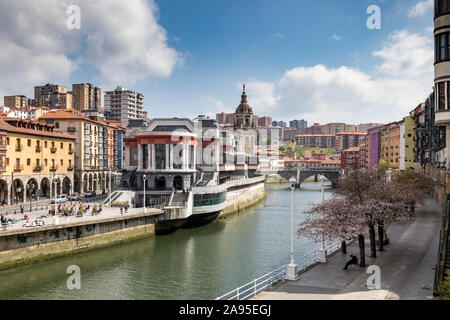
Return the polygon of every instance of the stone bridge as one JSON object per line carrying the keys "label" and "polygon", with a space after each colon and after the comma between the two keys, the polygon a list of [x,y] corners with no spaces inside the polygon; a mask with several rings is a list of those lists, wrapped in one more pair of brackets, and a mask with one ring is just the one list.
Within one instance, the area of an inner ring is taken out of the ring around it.
{"label": "stone bridge", "polygon": [[310,177],[317,175],[321,175],[327,178],[331,181],[333,189],[338,183],[341,176],[340,170],[320,169],[297,170],[278,171],[269,173],[264,171],[264,174],[277,174],[284,178],[284,179],[288,180],[292,177],[296,178],[298,187],[304,182],[304,181]]}

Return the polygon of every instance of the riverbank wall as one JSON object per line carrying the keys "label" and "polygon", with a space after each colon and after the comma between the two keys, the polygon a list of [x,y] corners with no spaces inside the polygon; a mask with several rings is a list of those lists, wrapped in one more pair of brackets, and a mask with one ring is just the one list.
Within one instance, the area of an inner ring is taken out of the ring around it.
{"label": "riverbank wall", "polygon": [[6,269],[29,264],[39,261],[48,260],[56,257],[76,254],[96,249],[107,247],[126,242],[146,238],[150,238],[155,236],[155,223],[160,210],[154,210],[149,213],[130,215],[112,218],[57,225],[38,227],[32,229],[3,232],[0,236],[0,270]]}
{"label": "riverbank wall", "polygon": [[264,182],[264,177],[257,177],[249,179],[245,180],[233,181],[228,182],[229,184],[227,192],[227,207],[219,214],[219,218],[223,218],[229,215],[240,211],[256,204],[263,200],[265,198],[266,194]]}

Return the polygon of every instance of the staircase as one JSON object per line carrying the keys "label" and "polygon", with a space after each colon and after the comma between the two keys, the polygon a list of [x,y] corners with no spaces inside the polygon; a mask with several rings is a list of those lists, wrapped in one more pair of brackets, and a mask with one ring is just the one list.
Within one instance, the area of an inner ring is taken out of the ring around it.
{"label": "staircase", "polygon": [[169,206],[185,206],[188,194],[189,193],[183,193],[179,192],[181,193],[175,193],[171,199],[170,203],[169,201]]}

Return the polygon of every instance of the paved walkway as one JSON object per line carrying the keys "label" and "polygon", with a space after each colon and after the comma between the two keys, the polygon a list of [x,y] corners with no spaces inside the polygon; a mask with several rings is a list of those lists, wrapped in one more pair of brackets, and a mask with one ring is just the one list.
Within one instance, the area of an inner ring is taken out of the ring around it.
{"label": "paved walkway", "polygon": [[[288,282],[273,290],[261,293],[256,299],[265,300],[378,300],[386,299],[391,300],[421,300],[432,299],[432,290],[434,278],[434,270],[437,259],[441,218],[441,209],[438,203],[433,199],[427,198],[423,206],[419,206],[416,210],[416,216],[412,222],[408,220],[397,222],[389,228],[388,234],[390,242],[383,252],[377,252],[378,257],[374,259],[366,257],[366,265],[378,265],[381,270],[381,290],[370,290],[365,286],[369,276],[364,269],[357,266],[350,266],[348,271],[341,270],[349,258],[348,253],[359,254],[358,242],[355,242],[349,246],[346,255],[339,252],[330,258],[329,263],[318,265],[300,276],[299,280],[292,282]],[[366,255],[370,255],[370,244],[366,240]]]}
{"label": "paved walkway", "polygon": [[[54,225],[55,223],[54,217],[48,214],[48,209],[40,211],[26,212],[23,214],[18,213],[5,215],[4,217],[18,220],[17,223],[8,225],[6,229],[0,228],[0,236],[6,231],[15,231],[32,229],[35,227],[24,227],[25,221],[24,216],[28,215],[31,223],[37,219],[42,219],[45,224],[44,226]],[[60,225],[74,223],[118,217],[122,216],[120,212],[120,208],[110,208],[106,206],[102,206],[102,213],[92,216],[92,209],[94,205],[93,203],[89,204],[90,208],[82,217],[71,216],[67,217],[58,215],[58,224]],[[123,212],[124,216],[130,216],[138,214],[143,214],[143,208],[129,208],[127,213]],[[159,214],[160,210],[149,208],[147,208],[147,214]],[[73,203],[78,210],[79,204],[74,201]],[[85,209],[87,204],[84,204]],[[66,204],[69,205],[70,201]]]}

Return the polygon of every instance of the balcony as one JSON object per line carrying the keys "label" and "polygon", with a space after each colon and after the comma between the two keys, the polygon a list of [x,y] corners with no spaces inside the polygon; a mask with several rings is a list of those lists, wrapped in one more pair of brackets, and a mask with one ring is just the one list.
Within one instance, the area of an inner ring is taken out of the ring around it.
{"label": "balcony", "polygon": [[50,149],[50,150],[52,154],[56,153],[57,149],[58,148],[53,147],[51,148]]}
{"label": "balcony", "polygon": [[35,147],[36,151],[37,153],[38,151],[38,153],[42,151],[42,147],[39,145],[38,145]]}
{"label": "balcony", "polygon": [[41,165],[36,165],[33,169],[34,172],[39,172],[43,170],[41,169],[43,169]]}
{"label": "balcony", "polygon": [[67,131],[70,132],[76,132],[76,128],[74,127],[68,127]]}
{"label": "balcony", "polygon": [[70,165],[67,170],[69,171],[73,171],[74,169],[73,165]]}
{"label": "balcony", "polygon": [[14,171],[23,171],[24,167],[23,165],[15,165],[14,167]]}
{"label": "balcony", "polygon": [[73,150],[69,150],[68,153],[70,155],[74,154],[74,151]]}
{"label": "balcony", "polygon": [[58,165],[54,165],[50,167],[50,171],[52,172],[56,172],[58,168]]}
{"label": "balcony", "polygon": [[24,148],[20,145],[16,145],[15,151],[18,152],[22,151],[23,149]]}

